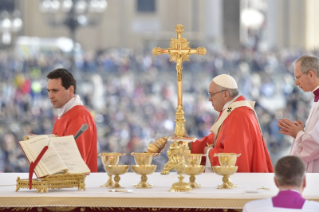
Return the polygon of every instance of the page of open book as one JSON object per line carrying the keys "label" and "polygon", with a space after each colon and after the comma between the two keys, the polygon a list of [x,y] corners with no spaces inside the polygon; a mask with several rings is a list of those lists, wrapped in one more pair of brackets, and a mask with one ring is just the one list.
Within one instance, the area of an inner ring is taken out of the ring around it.
{"label": "page of open book", "polygon": [[[41,135],[31,134],[24,137],[25,140],[33,138],[39,136],[43,136]],[[58,137],[54,134],[46,134],[46,136],[51,137]]]}
{"label": "page of open book", "polygon": [[54,137],[50,139],[53,144],[54,144],[55,148],[61,157],[68,169],[68,173],[90,173],[90,170],[82,158],[77,146],[76,141],[75,141],[73,136],[65,136],[61,137]]}
{"label": "page of open book", "polygon": [[56,137],[49,137],[45,135],[41,136],[37,136],[27,140],[21,142],[25,144],[26,148],[27,146],[28,151],[31,155],[32,162],[33,161],[34,161],[38,155],[39,155],[43,148],[49,144],[49,148],[43,156],[38,165],[38,166],[40,166],[35,168],[35,173],[36,171],[38,177],[55,174],[58,173],[64,173],[67,168],[63,161],[61,157],[55,148],[52,142],[49,142],[49,139],[53,139]]}
{"label": "page of open book", "polygon": [[[27,158],[30,163],[36,160],[36,157],[35,159],[33,155],[32,157],[32,154],[27,147],[23,141],[19,141],[20,145],[24,152]],[[42,168],[40,164],[38,164],[35,168],[35,172],[38,177],[43,176],[45,176],[46,175],[43,166]]]}

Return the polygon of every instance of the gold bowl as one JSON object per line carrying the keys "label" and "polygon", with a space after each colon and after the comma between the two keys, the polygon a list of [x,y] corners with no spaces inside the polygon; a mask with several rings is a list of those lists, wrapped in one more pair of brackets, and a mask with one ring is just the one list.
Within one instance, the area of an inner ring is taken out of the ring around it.
{"label": "gold bowl", "polygon": [[199,175],[199,174],[203,173],[203,172],[205,168],[205,166],[201,165],[191,165],[193,166],[186,165],[184,171],[185,174],[190,175],[189,181],[190,179],[190,184],[191,188],[200,188],[203,186],[198,184],[194,181],[196,180],[195,175]]}
{"label": "gold bowl", "polygon": [[129,169],[129,165],[107,165],[109,166],[105,166],[105,168],[107,172],[108,173],[112,175],[115,175],[114,179],[115,183],[111,188],[124,188],[122,187],[121,187],[119,183],[120,179],[119,175],[125,174],[128,170]]}
{"label": "gold bowl", "polygon": [[144,166],[136,165],[132,165],[132,170],[137,174],[143,175],[147,175],[151,174],[156,170],[157,166],[155,165],[142,165]]}
{"label": "gold bowl", "polygon": [[201,165],[192,166],[186,165],[184,171],[185,174],[190,175],[198,175],[202,173],[203,173],[203,172],[205,168],[205,166]]}
{"label": "gold bowl", "polygon": [[99,153],[98,157],[99,156],[100,156],[103,164],[104,166],[113,165],[117,165],[119,161],[119,156],[122,156],[126,154],[124,153]]}
{"label": "gold bowl", "polygon": [[141,188],[150,188],[154,185],[148,183],[147,180],[148,179],[146,175],[152,174],[156,169],[158,167],[155,165],[132,165],[132,169],[136,174],[143,175],[141,176],[141,180],[138,184],[134,185],[134,187]]}
{"label": "gold bowl", "polygon": [[218,156],[219,162],[221,166],[235,166],[237,159],[241,154],[231,153],[218,153],[214,154],[214,157]]}
{"label": "gold bowl", "polygon": [[214,166],[212,167],[214,171],[216,174],[224,176],[225,175],[231,175],[235,173],[236,173],[236,172],[238,168],[238,166],[230,166],[226,167],[220,166]]}
{"label": "gold bowl", "polygon": [[98,157],[99,155],[100,157],[105,169],[108,174],[109,178],[107,182],[104,184],[100,186],[103,187],[110,187],[114,186],[115,183],[114,182],[112,179],[112,174],[108,173],[105,167],[111,165],[117,165],[119,161],[119,157],[125,155],[125,153],[99,153]]}
{"label": "gold bowl", "polygon": [[196,166],[200,165],[200,164],[203,154],[187,154],[185,157],[186,166],[187,165],[192,166]]}
{"label": "gold bowl", "polygon": [[129,165],[107,165],[109,166],[105,166],[106,171],[111,174],[114,175],[120,175],[124,174],[128,171],[129,167]]}
{"label": "gold bowl", "polygon": [[219,189],[230,189],[236,187],[238,187],[237,186],[233,184],[229,178],[229,175],[231,175],[235,173],[237,171],[238,167],[239,166],[214,166],[212,167],[215,173],[223,176],[222,181],[223,179],[223,184],[218,186]]}
{"label": "gold bowl", "polygon": [[153,156],[157,156],[159,154],[157,153],[131,153],[131,155],[135,157],[134,158],[136,164],[141,166],[144,165],[151,165],[152,159]]}

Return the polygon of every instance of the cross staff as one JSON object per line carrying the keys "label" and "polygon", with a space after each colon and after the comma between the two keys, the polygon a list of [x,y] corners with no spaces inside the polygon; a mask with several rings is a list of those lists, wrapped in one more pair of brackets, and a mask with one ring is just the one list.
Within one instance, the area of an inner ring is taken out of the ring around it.
{"label": "cross staff", "polygon": [[172,38],[170,42],[170,47],[167,49],[163,49],[156,46],[152,51],[153,55],[169,54],[170,60],[176,62],[177,80],[178,105],[176,114],[176,118],[175,123],[176,121],[175,135],[178,137],[183,137],[185,134],[185,129],[184,124],[185,120],[184,117],[184,113],[182,103],[182,72],[183,68],[182,65],[184,61],[189,61],[189,57],[191,54],[206,55],[206,50],[203,46],[196,49],[192,49],[189,47],[189,43],[186,38],[182,38],[182,34],[184,30],[183,26],[179,24],[174,28],[177,34],[177,38]]}

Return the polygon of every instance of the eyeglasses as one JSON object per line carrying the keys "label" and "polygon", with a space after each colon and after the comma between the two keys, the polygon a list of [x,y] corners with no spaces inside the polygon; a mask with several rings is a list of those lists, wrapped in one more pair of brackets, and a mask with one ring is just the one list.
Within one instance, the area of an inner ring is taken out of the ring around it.
{"label": "eyeglasses", "polygon": [[211,98],[216,94],[227,90],[222,90],[214,93],[212,93],[208,92],[209,99],[210,98]]}
{"label": "eyeglasses", "polygon": [[294,77],[295,80],[299,80],[300,79],[302,75],[306,75],[308,74],[308,72],[306,73],[302,73],[301,75],[297,76]]}

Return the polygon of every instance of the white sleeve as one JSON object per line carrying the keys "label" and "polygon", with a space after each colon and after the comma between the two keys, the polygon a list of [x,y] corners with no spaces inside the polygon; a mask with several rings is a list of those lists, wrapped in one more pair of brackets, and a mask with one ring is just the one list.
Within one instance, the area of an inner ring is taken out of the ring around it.
{"label": "white sleeve", "polygon": [[303,161],[308,162],[310,162],[314,160],[319,159],[319,120],[318,120],[313,128],[309,132],[299,131],[297,135],[292,147],[291,155],[294,155],[300,157]]}

